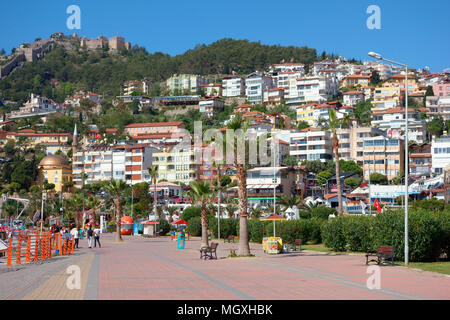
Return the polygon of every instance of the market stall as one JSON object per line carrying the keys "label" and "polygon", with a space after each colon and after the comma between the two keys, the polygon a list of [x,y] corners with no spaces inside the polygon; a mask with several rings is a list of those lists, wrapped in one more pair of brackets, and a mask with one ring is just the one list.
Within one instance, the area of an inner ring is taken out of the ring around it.
{"label": "market stall", "polygon": [[263,249],[265,253],[272,254],[276,254],[281,253],[282,249],[283,249],[283,245],[281,237],[276,237],[276,221],[285,221],[286,219],[280,216],[275,214],[268,215],[270,216],[260,218],[260,221],[273,221],[273,236],[271,237],[264,237],[265,232],[265,228],[263,226]]}
{"label": "market stall", "polygon": [[[187,225],[191,224],[190,223],[182,219],[180,219],[171,223],[172,225],[176,225],[177,227],[177,231],[172,234],[171,233],[172,239],[177,239],[177,236],[183,232]],[[190,236],[188,232],[185,232],[185,236],[189,241],[190,237]]]}
{"label": "market stall", "polygon": [[143,227],[143,236],[151,237],[152,236],[156,236],[156,225],[160,224],[158,223],[160,222],[156,221],[149,220],[142,223]]}

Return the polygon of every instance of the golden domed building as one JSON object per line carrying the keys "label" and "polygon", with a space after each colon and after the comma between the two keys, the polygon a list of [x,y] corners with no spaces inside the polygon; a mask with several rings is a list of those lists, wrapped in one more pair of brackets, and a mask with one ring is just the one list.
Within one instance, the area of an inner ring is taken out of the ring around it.
{"label": "golden domed building", "polygon": [[39,177],[39,186],[42,188],[45,183],[54,184],[55,186],[55,191],[59,192],[63,191],[63,187],[66,182],[73,182],[72,168],[68,161],[65,157],[58,155],[48,155],[42,159],[38,166],[39,172],[38,179]]}

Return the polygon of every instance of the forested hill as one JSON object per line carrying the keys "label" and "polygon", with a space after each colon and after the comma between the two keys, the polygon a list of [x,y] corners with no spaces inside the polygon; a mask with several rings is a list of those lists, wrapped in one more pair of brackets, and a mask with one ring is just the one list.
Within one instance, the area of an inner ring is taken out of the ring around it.
{"label": "forested hill", "polygon": [[[26,64],[23,68],[18,68],[10,75],[4,79],[0,80],[0,91],[5,98],[15,101],[25,101],[31,92],[52,98],[58,102],[62,102],[65,96],[72,93],[78,88],[112,96],[120,94],[120,87],[125,80],[139,79],[146,78],[157,82],[165,80],[175,73],[187,73],[207,75],[216,74],[229,74],[233,71],[243,75],[266,68],[271,64],[283,62],[298,62],[309,65],[318,60],[316,50],[312,48],[291,46],[287,47],[276,45],[271,46],[245,40],[222,39],[209,45],[198,45],[193,49],[175,57],[159,52],[150,54],[142,47],[134,46],[130,51],[123,50],[116,54],[109,54],[107,50],[88,51],[84,49],[77,51],[67,51],[61,46],[54,48],[43,60]],[[320,58],[326,58],[323,53]]]}

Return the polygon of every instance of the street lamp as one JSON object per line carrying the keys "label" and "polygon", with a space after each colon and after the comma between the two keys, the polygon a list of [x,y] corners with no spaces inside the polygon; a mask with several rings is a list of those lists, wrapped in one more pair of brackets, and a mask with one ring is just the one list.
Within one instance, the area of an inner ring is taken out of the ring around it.
{"label": "street lamp", "polygon": [[405,265],[408,265],[409,246],[408,245],[408,199],[409,195],[408,188],[408,168],[409,164],[408,159],[408,66],[404,64],[383,58],[380,54],[373,52],[369,52],[368,55],[373,58],[391,63],[397,65],[405,67],[405,240],[404,238],[405,243],[404,247],[405,255]]}

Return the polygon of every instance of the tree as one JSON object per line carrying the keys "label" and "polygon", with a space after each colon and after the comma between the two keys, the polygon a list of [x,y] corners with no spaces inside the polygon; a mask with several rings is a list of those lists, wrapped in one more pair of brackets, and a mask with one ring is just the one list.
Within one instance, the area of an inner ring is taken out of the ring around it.
{"label": "tree", "polygon": [[376,70],[374,70],[371,75],[370,79],[370,83],[374,86],[378,86],[377,85],[382,82],[382,80],[378,71]]}
{"label": "tree", "polygon": [[[154,201],[153,206],[154,204],[154,214],[156,217],[157,213],[157,198],[156,187],[158,172],[158,167],[159,166],[155,165],[148,168],[148,171],[151,177],[152,182],[154,186]],[[160,218],[159,216],[158,219]]]}
{"label": "tree", "polygon": [[[239,233],[239,244],[238,255],[243,256],[249,256],[250,254],[248,223],[248,202],[246,182],[246,169],[244,164],[246,155],[238,153],[236,141],[227,141],[227,146],[231,144],[234,150],[235,159],[237,171],[238,191],[239,224],[240,222]],[[228,129],[237,130],[242,129],[244,133],[247,131],[248,125],[247,121],[243,126],[242,123],[242,114],[238,112],[231,122],[228,126]]]}
{"label": "tree", "polygon": [[299,162],[299,161],[296,156],[286,155],[283,160],[282,162],[287,165],[290,166],[297,166]]}
{"label": "tree", "polygon": [[344,180],[344,184],[351,187],[352,190],[356,189],[359,185],[360,185],[361,181],[360,179],[352,178],[354,177],[350,177]]}
{"label": "tree", "polygon": [[101,202],[98,198],[94,196],[90,196],[88,199],[87,204],[91,211],[92,209],[92,217],[96,222],[96,213],[100,208]]}
{"label": "tree", "polygon": [[280,203],[283,208],[283,210],[287,210],[288,208],[297,207],[304,201],[301,198],[301,196],[295,195],[293,195],[287,196],[283,194],[281,197],[281,199]]}
{"label": "tree", "polygon": [[434,136],[439,137],[442,135],[444,128],[444,121],[442,117],[440,116],[434,118],[426,124],[427,131],[433,135]]}
{"label": "tree", "polygon": [[200,202],[201,206],[201,216],[202,230],[201,243],[201,247],[208,247],[208,230],[207,232],[208,226],[208,214],[206,208],[206,204],[208,200],[211,195],[210,183],[206,181],[197,181],[190,184],[191,196],[196,202]]}
{"label": "tree", "polygon": [[116,234],[115,241],[122,241],[121,232],[121,228],[122,208],[121,201],[125,191],[128,186],[124,181],[120,180],[115,180],[113,179],[107,182],[109,183],[105,187],[106,191],[113,197],[116,210]]}
{"label": "tree", "polygon": [[370,182],[374,184],[378,184],[385,185],[387,184],[388,180],[386,176],[379,173],[374,173],[370,174]]}
{"label": "tree", "polygon": [[342,215],[343,211],[342,198],[342,192],[340,176],[340,172],[339,151],[339,142],[337,136],[336,131],[339,127],[339,122],[337,119],[334,109],[328,107],[329,119],[329,126],[333,136],[332,139],[334,156],[336,169],[337,192],[338,198],[338,215]]}
{"label": "tree", "polygon": [[355,118],[357,119],[360,124],[365,125],[370,125],[372,112],[371,113],[372,106],[372,102],[371,104],[372,99],[369,99],[365,101],[360,101],[356,103],[354,111]]}
{"label": "tree", "polygon": [[345,173],[354,173],[358,175],[361,175],[362,173],[362,169],[355,161],[351,160],[346,161],[344,160],[340,160],[340,167],[342,172]]}
{"label": "tree", "polygon": [[316,178],[319,185],[327,184],[329,179],[333,176],[333,174],[327,170],[325,171],[323,171],[317,174]]}
{"label": "tree", "polygon": [[304,129],[308,128],[311,126],[307,123],[309,122],[304,121],[300,121],[297,125],[297,129],[301,130]]}
{"label": "tree", "polygon": [[317,174],[322,171],[324,171],[325,167],[323,163],[319,160],[316,160],[312,161],[307,161],[305,165],[305,169],[309,172],[315,173]]}

